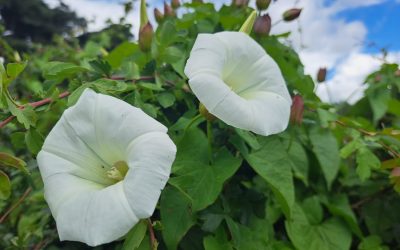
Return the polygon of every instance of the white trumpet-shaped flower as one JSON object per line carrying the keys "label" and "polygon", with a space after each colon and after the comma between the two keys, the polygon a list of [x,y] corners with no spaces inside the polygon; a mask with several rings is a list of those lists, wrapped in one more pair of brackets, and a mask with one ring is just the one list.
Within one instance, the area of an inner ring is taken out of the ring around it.
{"label": "white trumpet-shaped flower", "polygon": [[153,213],[161,191],[164,187],[169,177],[171,166],[176,154],[176,147],[166,133],[167,128],[140,110],[114,97],[95,93],[93,90],[87,89],[83,93],[77,103],[72,107],[67,109],[47,137],[37,159],[40,171],[44,182],[45,196],[57,225],[60,240],[70,240],[83,242],[91,246],[97,245],[113,241],[125,235],[140,219],[149,217]]}
{"label": "white trumpet-shaped flower", "polygon": [[189,79],[189,84],[193,92],[210,113],[232,126],[257,133],[265,136],[281,132],[287,127],[290,114],[291,99],[284,80],[278,66],[262,47],[246,34],[241,32],[221,32],[214,34],[199,34],[196,40],[185,68],[185,73]]}

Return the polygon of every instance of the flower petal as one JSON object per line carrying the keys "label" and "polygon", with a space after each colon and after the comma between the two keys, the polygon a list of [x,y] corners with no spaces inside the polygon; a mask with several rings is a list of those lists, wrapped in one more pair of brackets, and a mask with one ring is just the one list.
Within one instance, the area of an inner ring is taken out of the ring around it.
{"label": "flower petal", "polygon": [[264,50],[261,46],[244,33],[240,32],[222,32],[214,34],[199,34],[185,68],[185,72],[189,79],[189,84],[193,92],[208,111],[228,124],[232,126],[251,131],[263,135],[268,135],[281,132],[285,129],[288,123],[290,112],[291,99],[278,65],[274,61]]}
{"label": "flower petal", "polygon": [[128,157],[127,161],[130,168],[123,182],[124,184],[124,189],[129,203],[135,214],[139,218],[146,218],[152,215],[153,213],[162,189],[164,188],[169,176],[171,170],[171,166],[175,158],[176,151],[176,147],[170,139],[165,133],[155,132],[151,132],[143,135],[134,140],[128,148]]}
{"label": "flower petal", "polygon": [[[61,240],[72,240],[84,242],[93,246],[113,241],[123,236],[142,218],[150,216],[153,212],[161,191],[169,177],[170,169],[176,153],[176,147],[166,133],[167,129],[160,123],[148,116],[143,111],[115,98],[109,96],[98,94],[88,88],[81,96],[76,105],[66,110],[46,139],[37,159],[40,171],[44,182],[45,198],[56,221],[58,231]],[[129,168],[125,179],[117,183],[106,174],[112,165],[120,161],[128,162]]]}

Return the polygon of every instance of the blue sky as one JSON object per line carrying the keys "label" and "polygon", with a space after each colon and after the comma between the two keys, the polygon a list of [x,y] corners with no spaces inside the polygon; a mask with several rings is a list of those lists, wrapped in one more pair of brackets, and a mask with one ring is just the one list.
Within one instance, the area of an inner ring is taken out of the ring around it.
{"label": "blue sky", "polygon": [[366,43],[373,43],[375,46],[365,46],[363,51],[375,53],[379,49],[383,47],[389,50],[400,50],[400,4],[393,0],[391,1],[387,1],[381,4],[345,10],[337,15],[338,18],[343,18],[348,21],[353,21],[360,20],[368,27],[368,31],[366,39]]}
{"label": "blue sky", "polygon": [[[281,22],[272,28],[271,33],[276,34],[291,31],[290,38],[283,42],[290,44],[298,52],[308,74],[314,77],[320,67],[327,67],[329,78],[327,82],[318,86],[317,93],[323,100],[332,102],[345,101],[353,102],[362,96],[363,90],[363,81],[368,74],[380,67],[382,60],[381,47],[389,51],[387,58],[388,62],[400,63],[400,0],[279,0],[273,2],[267,11],[273,21],[279,20],[285,10],[295,7],[304,8],[298,21],[287,23]],[[81,16],[94,21],[90,23],[89,30],[95,31],[104,27],[105,20],[110,18],[116,22],[123,13],[123,9],[119,3],[126,0],[62,0]],[[138,5],[139,1],[136,1],[134,12],[130,14],[129,19],[133,26],[133,33],[137,35],[139,23]],[[147,0],[150,6],[149,13],[150,18],[153,18],[152,10],[155,5],[162,11],[163,0]],[[218,8],[223,3],[231,4],[231,0],[207,1],[214,2]],[[59,0],[44,0],[52,6],[57,5]],[[250,0],[250,6],[255,6],[255,0]],[[354,97],[348,101],[349,95]],[[329,100],[329,96],[333,96],[333,100]],[[299,33],[299,27],[303,30]]]}

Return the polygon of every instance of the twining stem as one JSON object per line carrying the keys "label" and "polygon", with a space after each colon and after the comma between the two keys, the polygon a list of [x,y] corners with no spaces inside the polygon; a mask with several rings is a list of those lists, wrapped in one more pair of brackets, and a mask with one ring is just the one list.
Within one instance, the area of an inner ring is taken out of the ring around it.
{"label": "twining stem", "polygon": [[207,120],[207,131],[208,145],[208,149],[209,161],[212,165],[213,161],[213,152],[212,145],[213,140],[212,127],[212,122]]}
{"label": "twining stem", "polygon": [[[46,98],[44,99],[36,102],[28,103],[27,105],[31,106],[34,108],[39,107],[50,103],[54,100],[50,98]],[[14,119],[15,117],[16,116],[12,115],[10,116],[1,122],[0,123],[0,128],[2,128]],[[59,96],[60,99],[64,98],[70,95],[70,92],[66,91],[62,93]],[[22,109],[26,108],[24,107],[26,106],[20,106],[17,108]]]}
{"label": "twining stem", "polygon": [[156,250],[158,245],[157,240],[155,236],[155,235],[151,219],[149,217],[148,219],[148,225],[150,240],[151,248],[152,250]]}
{"label": "twining stem", "polygon": [[195,122],[199,120],[202,116],[203,115],[199,114],[197,115],[193,118],[192,119],[187,126],[186,126],[184,131],[186,132]]}
{"label": "twining stem", "polygon": [[30,187],[28,188],[27,188],[23,195],[19,198],[17,202],[10,207],[3,215],[0,219],[0,224],[4,222],[4,221],[11,212],[23,202],[32,190],[32,188]]}

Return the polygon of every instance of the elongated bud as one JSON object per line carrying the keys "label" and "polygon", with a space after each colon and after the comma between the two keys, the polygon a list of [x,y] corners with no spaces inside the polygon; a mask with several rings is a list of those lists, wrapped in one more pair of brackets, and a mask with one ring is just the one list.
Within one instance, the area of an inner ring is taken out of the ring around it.
{"label": "elongated bud", "polygon": [[296,19],[300,16],[302,9],[295,8],[287,10],[283,14],[283,20],[288,22]]}
{"label": "elongated bud", "polygon": [[213,114],[209,113],[209,112],[206,108],[201,102],[199,105],[199,113],[204,117],[205,117],[206,120],[210,121],[214,121],[216,118]]}
{"label": "elongated bud", "polygon": [[149,21],[139,32],[139,45],[140,49],[144,52],[148,52],[150,50],[153,36],[153,30],[152,26]]}
{"label": "elongated bud", "polygon": [[269,15],[267,13],[266,15],[260,16],[257,17],[255,22],[254,25],[254,32],[258,35],[269,35],[271,28],[271,19]]}
{"label": "elongated bud", "polygon": [[258,10],[264,10],[268,8],[271,2],[271,0],[256,0],[256,5]]}
{"label": "elongated bud", "polygon": [[297,125],[301,125],[302,124],[304,108],[304,103],[303,98],[299,95],[295,95],[292,100],[291,112],[290,117],[290,122],[293,124]]}
{"label": "elongated bud", "polygon": [[180,1],[178,0],[172,0],[171,3],[171,5],[173,9],[178,9],[176,8],[180,7]]}
{"label": "elongated bud", "polygon": [[234,0],[233,2],[235,6],[239,7],[243,7],[248,5],[248,0]]}
{"label": "elongated bud", "polygon": [[163,20],[164,16],[162,12],[157,8],[154,8],[154,16],[157,23],[161,23]]}
{"label": "elongated bud", "polygon": [[145,0],[141,0],[140,11],[140,27],[139,31],[140,30],[146,25],[147,25],[148,21],[147,11],[146,2]]}
{"label": "elongated bud", "polygon": [[257,12],[254,10],[249,16],[243,24],[239,31],[242,32],[243,32],[249,35],[250,34],[255,21],[257,16]]}
{"label": "elongated bud", "polygon": [[168,5],[165,1],[164,4],[164,15],[168,17],[174,17],[176,16],[175,12],[170,5]]}
{"label": "elongated bud", "polygon": [[326,68],[321,68],[318,70],[317,77],[317,81],[320,83],[325,81],[326,80],[327,70]]}
{"label": "elongated bud", "polygon": [[400,69],[399,69],[395,71],[395,75],[396,77],[400,77]]}
{"label": "elongated bud", "polygon": [[382,75],[378,74],[374,77],[375,84],[376,83],[378,83],[382,81]]}

